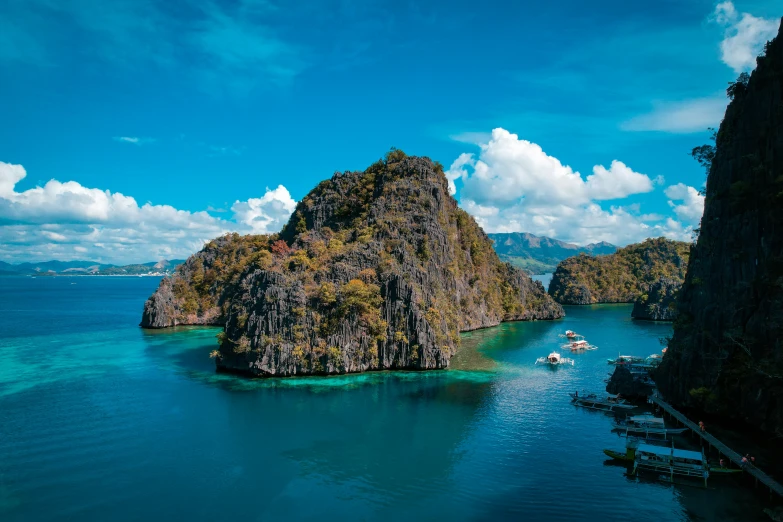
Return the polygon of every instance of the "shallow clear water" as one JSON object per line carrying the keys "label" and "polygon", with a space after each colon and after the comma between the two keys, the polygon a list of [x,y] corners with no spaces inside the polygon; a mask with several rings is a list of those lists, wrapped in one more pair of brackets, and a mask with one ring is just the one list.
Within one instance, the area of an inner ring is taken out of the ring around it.
{"label": "shallow clear water", "polygon": [[[738,479],[714,478],[708,490],[625,477],[625,468],[607,464],[602,448],[623,449],[623,440],[610,432],[610,416],[573,407],[565,393],[579,389],[602,390],[608,371],[606,357],[660,353],[659,338],[671,333],[668,325],[631,321],[629,306],[567,307],[568,318],[557,322],[512,323],[464,335],[462,347],[449,371],[418,373],[381,373],[325,378],[252,380],[215,374],[208,354],[215,346],[216,328],[187,328],[149,333],[137,328],[143,302],[158,284],[157,278],[0,278],[0,521],[206,520],[505,520],[763,520],[764,495]],[[565,328],[584,334],[600,350],[574,355],[576,366],[554,370],[533,365],[536,358],[559,346]]]}

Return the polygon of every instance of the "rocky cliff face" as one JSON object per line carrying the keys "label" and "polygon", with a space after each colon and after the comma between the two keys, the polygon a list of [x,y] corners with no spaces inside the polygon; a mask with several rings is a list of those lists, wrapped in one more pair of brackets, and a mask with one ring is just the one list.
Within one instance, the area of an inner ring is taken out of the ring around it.
{"label": "rocky cliff face", "polygon": [[631,303],[641,296],[662,277],[682,281],[684,277],[689,255],[690,244],[661,238],[656,238],[622,248],[612,255],[594,256],[583,254],[569,258],[561,262],[554,273],[549,288],[549,294],[559,303],[580,305],[602,303]]}
{"label": "rocky cliff face", "polygon": [[141,326],[147,328],[162,328],[180,325],[224,325],[226,299],[235,291],[241,277],[251,261],[256,261],[261,251],[269,248],[270,240],[269,236],[257,235],[241,236],[237,234],[230,234],[211,241],[199,252],[190,257],[186,262],[178,266],[172,278],[163,278],[158,289],[145,303]]}
{"label": "rocky cliff face", "polygon": [[[146,305],[143,325],[166,326],[181,319],[225,324],[216,358],[218,369],[258,375],[329,374],[384,369],[425,369],[446,367],[459,342],[459,332],[496,325],[503,321],[561,318],[563,309],[546,294],[542,285],[497,258],[489,238],[449,194],[442,167],[426,158],[408,157],[395,150],[365,171],[338,174],[321,183],[302,200],[279,236],[257,236],[251,248],[245,248],[241,238],[228,239],[231,248],[216,242],[191,258],[171,283],[164,282]],[[205,274],[198,286],[192,274]],[[227,267],[225,258],[237,260]],[[210,282],[203,281],[211,270]],[[188,311],[181,306],[190,301]]]}
{"label": "rocky cliff face", "polygon": [[673,321],[676,316],[676,296],[683,282],[669,278],[663,277],[648,287],[646,292],[636,299],[631,315],[635,319],[658,321]]}
{"label": "rocky cliff face", "polygon": [[653,387],[647,380],[640,378],[635,378],[628,368],[621,366],[616,366],[614,371],[606,387],[606,391],[611,394],[618,394],[628,399],[639,401],[646,400],[653,391]]}
{"label": "rocky cliff face", "polygon": [[691,407],[745,421],[768,431],[780,433],[783,428],[783,242],[783,36],[779,35],[766,49],[747,85],[735,84],[732,89],[734,98],[728,107],[716,138],[716,152],[707,178],[705,207],[699,239],[693,251],[679,300],[673,338],[656,377],[657,383],[665,398],[677,405]]}

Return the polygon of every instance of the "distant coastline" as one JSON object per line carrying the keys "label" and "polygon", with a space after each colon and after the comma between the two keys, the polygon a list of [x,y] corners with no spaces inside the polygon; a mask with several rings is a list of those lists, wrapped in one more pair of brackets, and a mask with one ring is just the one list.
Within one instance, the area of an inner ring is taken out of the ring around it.
{"label": "distant coastline", "polygon": [[44,278],[65,277],[122,277],[128,278],[139,277],[165,277],[172,274],[168,273],[136,274],[99,274],[77,273],[52,273],[30,274],[18,274],[15,273],[11,274],[0,274],[0,277],[4,277],[35,278],[40,277]]}

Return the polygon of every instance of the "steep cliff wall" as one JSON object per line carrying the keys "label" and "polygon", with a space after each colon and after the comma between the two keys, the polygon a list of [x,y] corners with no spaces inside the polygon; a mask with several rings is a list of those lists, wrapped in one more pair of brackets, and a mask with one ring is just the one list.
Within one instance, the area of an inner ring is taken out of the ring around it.
{"label": "steep cliff wall", "polygon": [[564,304],[631,303],[648,291],[651,285],[663,277],[683,281],[688,260],[690,244],[661,238],[655,238],[621,248],[614,254],[595,256],[582,254],[563,260],[556,269],[549,287],[549,294],[558,302]]}
{"label": "steep cliff wall", "polygon": [[728,107],[716,139],[716,151],[707,179],[705,206],[700,235],[692,254],[678,304],[678,317],[671,342],[656,377],[659,388],[667,399],[677,405],[688,406],[742,420],[771,432],[783,430],[783,284],[783,36],[779,35],[767,48],[765,57],[760,59],[746,86],[740,83],[733,87],[734,98]]}
{"label": "steep cliff wall", "polygon": [[650,285],[646,292],[636,299],[631,315],[635,319],[658,321],[673,321],[676,316],[676,298],[683,281],[662,277],[659,280]]}
{"label": "steep cliff wall", "polygon": [[186,262],[178,266],[172,277],[162,279],[158,289],[145,303],[141,324],[144,328],[163,328],[180,325],[225,325],[225,307],[227,296],[231,295],[249,263],[256,261],[260,251],[270,248],[270,237],[262,235],[250,235],[244,236],[234,233],[216,239],[207,243],[203,249],[189,258]]}
{"label": "steep cliff wall", "polygon": [[[459,341],[458,332],[496,325],[503,321],[559,318],[563,309],[547,295],[542,285],[511,266],[500,261],[485,233],[449,194],[442,167],[426,158],[408,157],[395,150],[365,171],[338,174],[316,186],[301,202],[279,236],[258,236],[250,250],[223,247],[234,254],[213,257],[233,257],[241,261],[223,268],[220,284],[209,286],[195,315],[183,313],[181,295],[200,295],[188,267],[206,254],[202,251],[191,259],[173,283],[163,283],[147,304],[143,324],[169,326],[172,317],[199,320],[206,318],[225,327],[215,359],[219,369],[261,375],[329,374],[393,368],[422,369],[446,367]],[[189,291],[172,298],[178,283]],[[206,272],[217,262],[201,259]]]}

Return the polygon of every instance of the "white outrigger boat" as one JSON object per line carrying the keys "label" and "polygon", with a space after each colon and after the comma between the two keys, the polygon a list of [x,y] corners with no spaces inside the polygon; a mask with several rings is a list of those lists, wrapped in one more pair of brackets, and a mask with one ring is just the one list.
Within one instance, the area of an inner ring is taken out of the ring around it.
{"label": "white outrigger boat", "polygon": [[597,349],[597,346],[592,345],[587,342],[581,335],[578,335],[562,346],[563,349],[568,349],[572,351],[580,351],[593,350]]}
{"label": "white outrigger boat", "polygon": [[604,411],[625,410],[635,409],[634,405],[629,403],[618,395],[609,395],[603,398],[599,398],[595,393],[584,393],[580,396],[577,392],[573,394],[569,394],[572,398],[572,402],[577,406]]}
{"label": "white outrigger boat", "polygon": [[624,421],[618,421],[613,423],[613,429],[625,432],[626,436],[631,433],[642,433],[648,436],[652,434],[655,435],[668,435],[681,434],[689,428],[666,428],[662,418],[651,416],[653,415],[639,415],[626,418]]}
{"label": "white outrigger boat", "polygon": [[558,366],[564,364],[569,364],[573,366],[574,362],[573,359],[561,357],[559,353],[555,352],[551,352],[547,357],[540,357],[536,360],[536,364],[548,364],[551,366]]}

